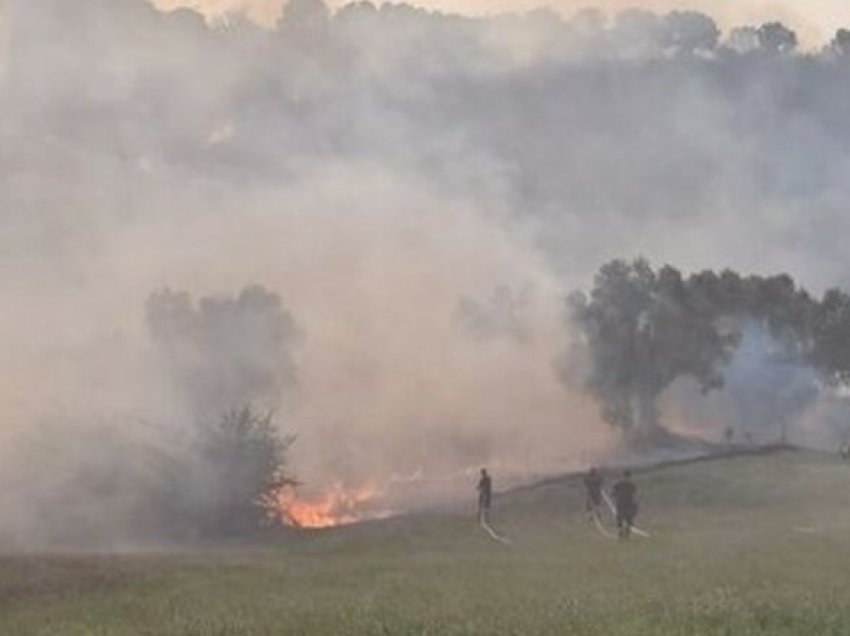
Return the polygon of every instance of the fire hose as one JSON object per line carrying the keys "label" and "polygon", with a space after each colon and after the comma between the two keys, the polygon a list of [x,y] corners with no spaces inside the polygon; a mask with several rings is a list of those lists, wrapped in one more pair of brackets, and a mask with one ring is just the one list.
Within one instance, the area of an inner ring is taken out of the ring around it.
{"label": "fire hose", "polygon": [[483,517],[480,521],[480,525],[482,529],[486,532],[489,537],[495,541],[502,543],[506,545],[511,545],[510,540],[503,536],[498,534],[489,524]]}
{"label": "fire hose", "polygon": [[598,531],[606,538],[611,539],[615,539],[616,535],[612,534],[602,523],[597,512],[594,509],[591,513],[594,524]]}

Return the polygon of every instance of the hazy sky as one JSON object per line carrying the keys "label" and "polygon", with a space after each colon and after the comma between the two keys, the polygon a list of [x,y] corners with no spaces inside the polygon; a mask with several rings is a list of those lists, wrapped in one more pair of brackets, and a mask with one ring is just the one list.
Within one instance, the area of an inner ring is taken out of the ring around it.
{"label": "hazy sky", "polygon": [[[594,6],[613,12],[637,6],[657,11],[676,9],[694,9],[710,14],[724,26],[748,23],[759,23],[767,20],[780,19],[794,24],[805,44],[819,43],[829,39],[837,27],[850,24],[850,2],[842,0],[699,0],[417,0],[409,3],[449,12],[482,13],[529,10],[542,6],[549,6],[568,15],[587,6]],[[252,16],[261,21],[273,21],[286,0],[153,0],[156,5],[165,8],[189,6],[202,10],[210,15],[240,7],[246,8]],[[345,0],[328,0],[331,5],[346,4]]]}

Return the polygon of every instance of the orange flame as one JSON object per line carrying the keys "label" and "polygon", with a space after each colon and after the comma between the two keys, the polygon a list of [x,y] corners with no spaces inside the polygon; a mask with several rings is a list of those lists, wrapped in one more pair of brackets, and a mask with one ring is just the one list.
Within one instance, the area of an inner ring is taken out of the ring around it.
{"label": "orange flame", "polygon": [[284,524],[299,528],[328,528],[386,516],[389,512],[373,510],[374,501],[382,494],[379,489],[371,486],[350,490],[345,489],[341,484],[337,484],[317,498],[309,499],[301,498],[293,487],[286,487],[278,495],[278,509]]}

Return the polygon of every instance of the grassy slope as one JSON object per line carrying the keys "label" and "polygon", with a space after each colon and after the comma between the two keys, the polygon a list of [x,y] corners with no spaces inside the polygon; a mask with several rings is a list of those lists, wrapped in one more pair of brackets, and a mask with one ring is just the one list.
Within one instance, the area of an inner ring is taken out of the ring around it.
{"label": "grassy slope", "polygon": [[563,479],[496,498],[493,523],[515,542],[510,548],[487,539],[466,516],[431,514],[329,532],[268,548],[187,555],[57,558],[20,557],[0,559],[0,634],[100,635],[413,634],[593,634],[605,635],[708,634],[850,634],[850,467],[831,458],[800,452],[782,452],[762,456],[728,458],[649,470],[636,476],[642,497],[640,524],[653,532],[653,538],[622,544],[605,539],[581,518],[582,493],[575,480]]}

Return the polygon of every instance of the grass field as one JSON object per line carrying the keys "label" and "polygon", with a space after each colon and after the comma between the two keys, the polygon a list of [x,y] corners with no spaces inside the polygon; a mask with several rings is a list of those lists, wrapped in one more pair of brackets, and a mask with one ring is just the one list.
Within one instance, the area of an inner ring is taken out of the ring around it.
{"label": "grass field", "polygon": [[582,518],[582,492],[576,480],[565,478],[496,497],[492,524],[514,541],[509,547],[488,539],[467,515],[446,512],[418,515],[281,541],[279,545],[189,553],[101,557],[11,556],[0,558],[0,635],[124,635],[421,634],[444,635],[460,634],[729,635],[850,635],[850,466],[830,457],[799,451],[786,451],[754,456],[740,456],[650,469],[635,475],[641,493],[640,525],[653,532],[652,538],[620,543],[604,538]]}

